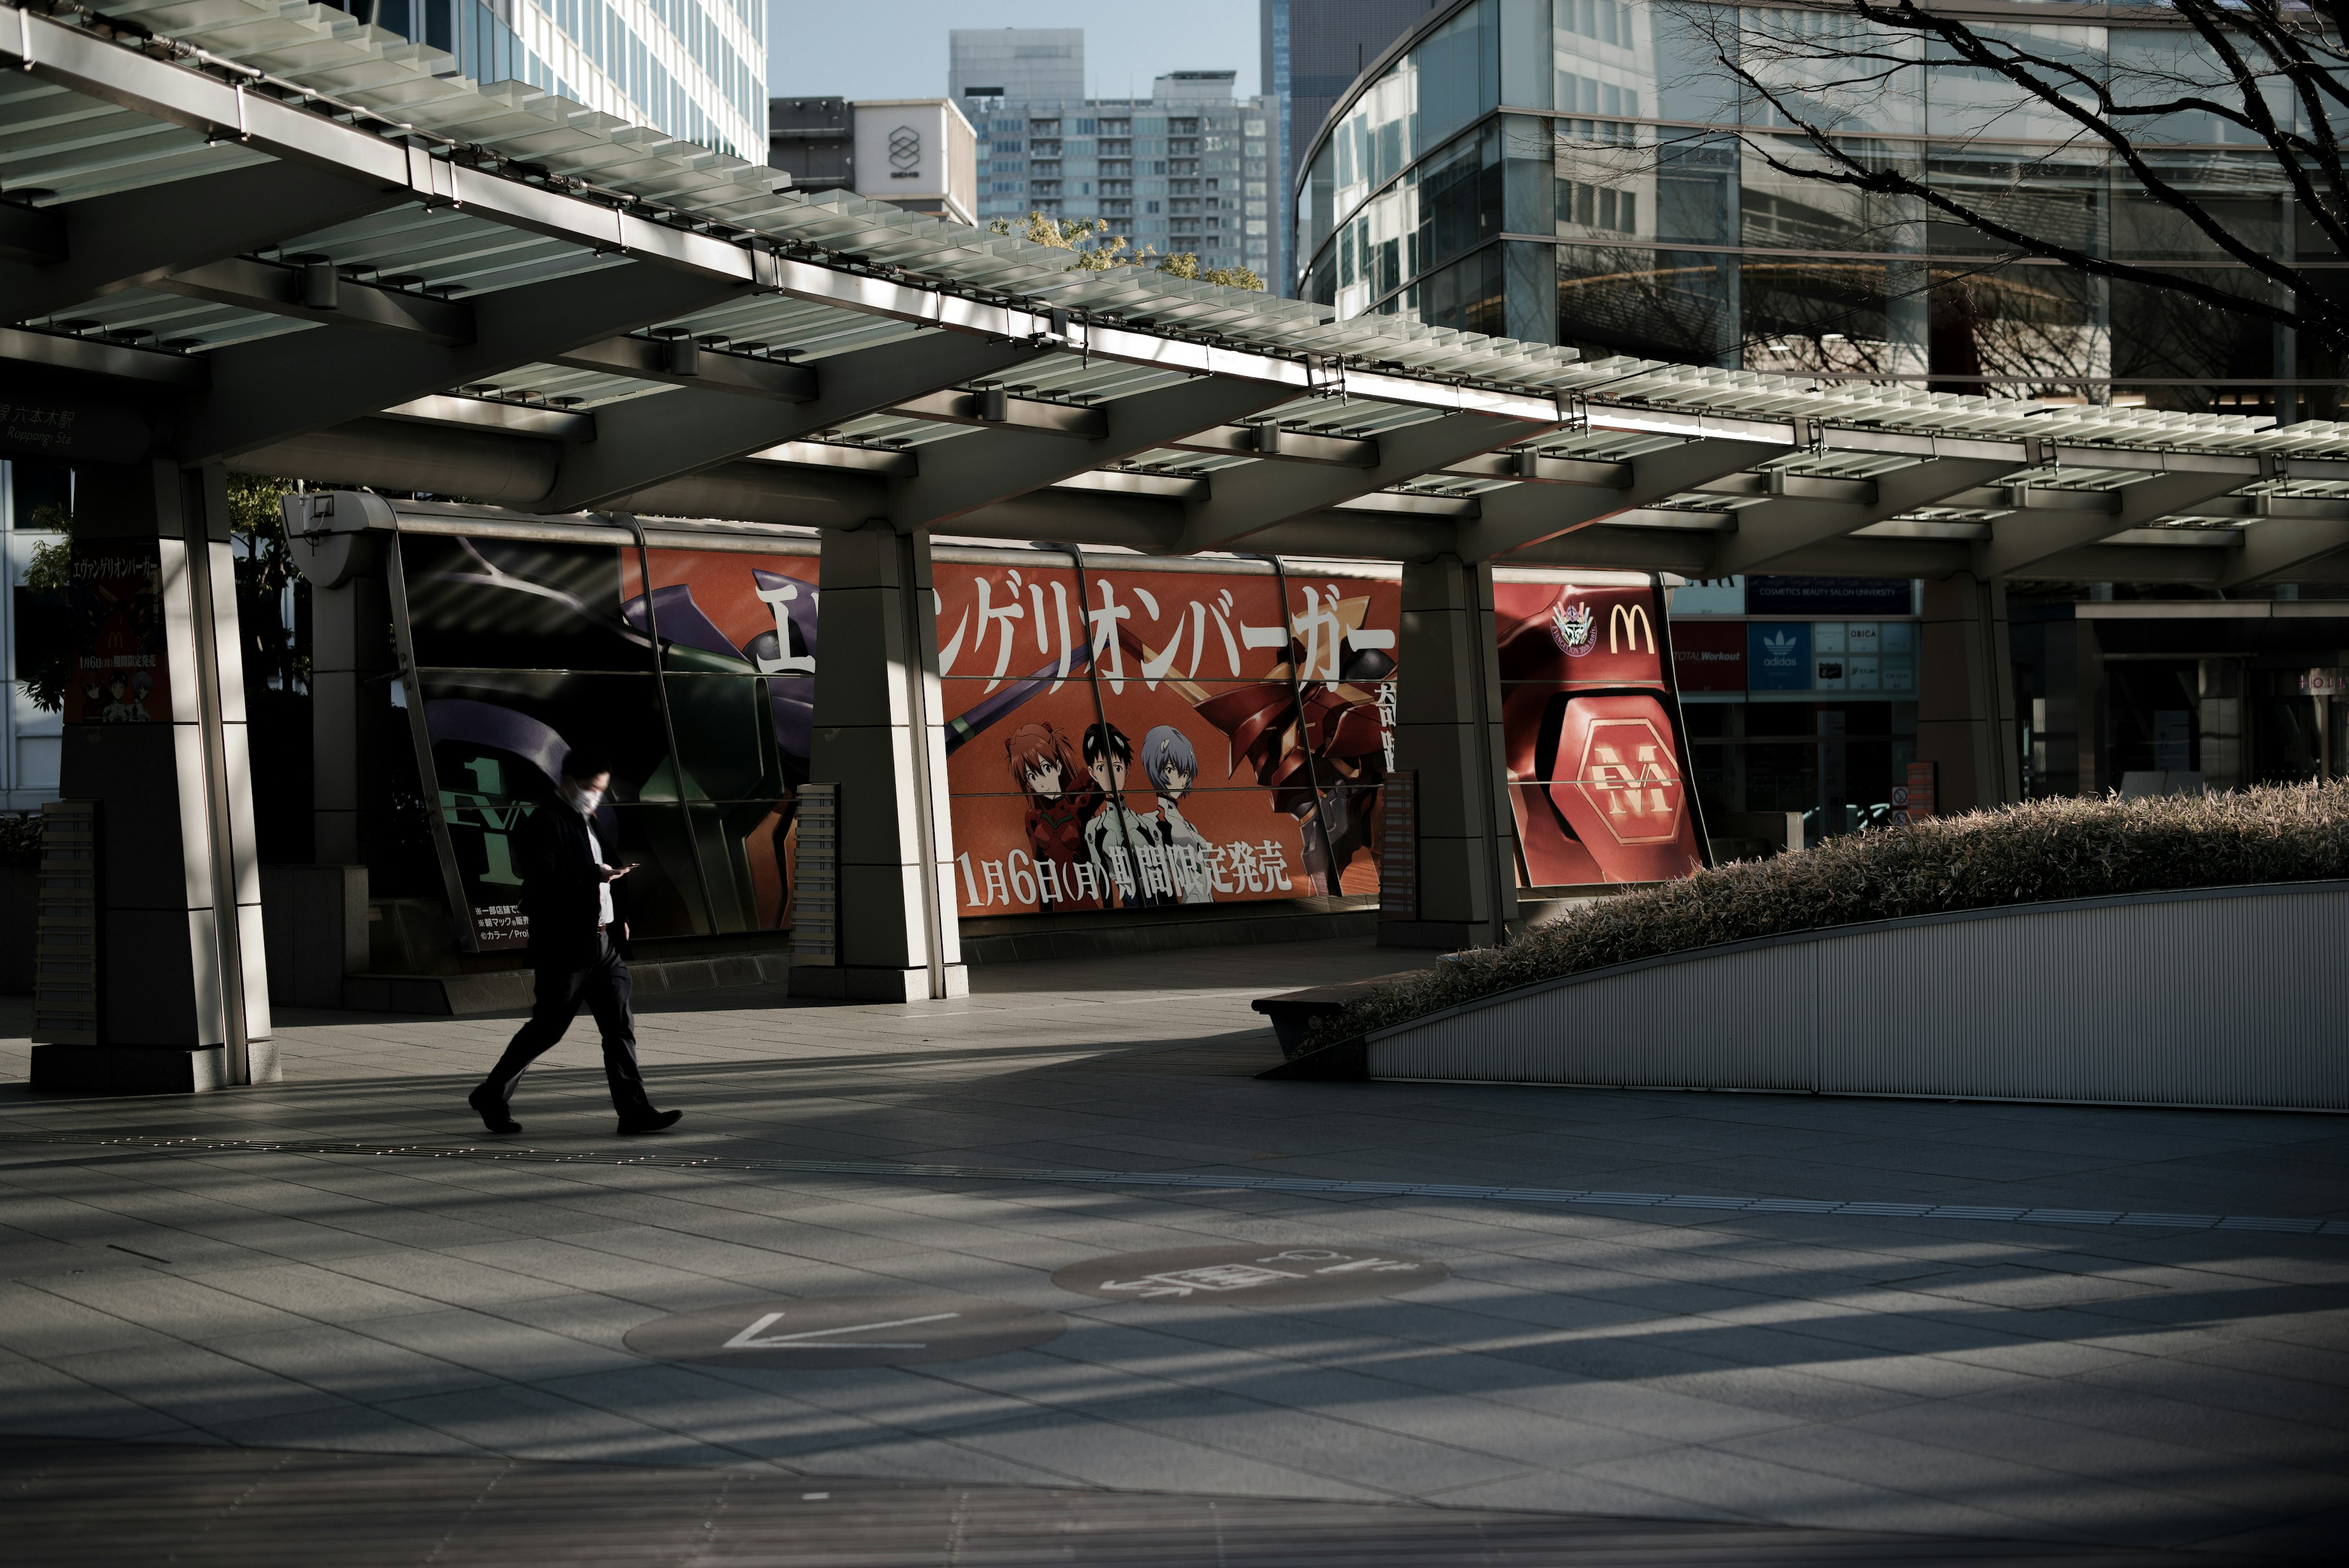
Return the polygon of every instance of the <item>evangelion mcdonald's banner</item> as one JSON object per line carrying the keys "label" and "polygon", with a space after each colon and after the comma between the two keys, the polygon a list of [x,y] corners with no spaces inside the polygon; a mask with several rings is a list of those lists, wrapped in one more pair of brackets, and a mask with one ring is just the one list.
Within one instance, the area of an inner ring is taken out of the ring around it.
{"label": "evangelion mcdonald's banner", "polygon": [[1688,876],[1703,865],[1697,832],[1691,816],[1661,590],[1645,576],[1599,573],[1565,580],[1552,574],[1506,573],[1495,585],[1495,632],[1498,643],[1506,755],[1517,832],[1520,884],[1534,887],[1662,880]]}
{"label": "evangelion mcdonald's banner", "polygon": [[1399,629],[1399,582],[1393,574],[1341,575],[1324,565],[1282,572],[1256,562],[1164,564],[1112,556],[939,549],[934,568],[960,911],[968,915],[1237,902],[1377,891],[1378,795],[1392,761],[1393,677]]}
{"label": "evangelion mcdonald's banner", "polygon": [[[958,911],[971,917],[1375,893],[1381,793],[1392,766],[1400,617],[1395,568],[1152,560],[1040,550],[939,547],[934,577]],[[602,542],[582,528],[578,541],[403,533],[395,613],[417,699],[409,712],[441,865],[478,947],[516,947],[526,940],[511,837],[528,813],[554,801],[563,759],[583,744],[611,759],[614,782],[595,822],[606,859],[633,862],[621,912],[639,938],[788,929],[795,866],[794,793],[809,775],[820,589],[816,545],[677,549]],[[1527,885],[1659,879],[1695,867],[1657,593],[1643,578],[1522,574],[1496,585],[1505,732]]]}

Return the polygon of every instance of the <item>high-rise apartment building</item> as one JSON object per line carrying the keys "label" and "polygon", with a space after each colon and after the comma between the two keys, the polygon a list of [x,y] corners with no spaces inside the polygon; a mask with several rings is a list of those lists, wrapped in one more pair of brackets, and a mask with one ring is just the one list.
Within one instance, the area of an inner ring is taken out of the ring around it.
{"label": "high-rise apartment building", "polygon": [[998,99],[957,95],[979,136],[979,217],[1019,220],[1037,211],[1061,219],[1104,219],[1137,250],[1195,254],[1206,267],[1246,266],[1272,283],[1277,255],[1268,100],[1234,99],[1234,71],[1175,71],[1157,78],[1150,99]]}
{"label": "high-rise apartment building", "polygon": [[1085,92],[1082,28],[951,29],[948,95],[959,104],[968,99],[999,99],[1020,101],[1057,101],[1081,99]]}
{"label": "high-rise apartment building", "polygon": [[1432,0],[1260,0],[1261,90],[1274,107],[1270,116],[1276,159],[1275,263],[1279,274],[1271,287],[1283,294],[1293,293],[1295,217],[1292,203],[1298,159],[1313,140],[1330,109],[1356,78],[1431,8]]}
{"label": "high-rise apartment building", "polygon": [[767,142],[767,14],[763,0],[328,0],[354,16],[453,57],[457,72],[484,86],[509,80],[528,83],[613,116],[755,161],[762,160]]}

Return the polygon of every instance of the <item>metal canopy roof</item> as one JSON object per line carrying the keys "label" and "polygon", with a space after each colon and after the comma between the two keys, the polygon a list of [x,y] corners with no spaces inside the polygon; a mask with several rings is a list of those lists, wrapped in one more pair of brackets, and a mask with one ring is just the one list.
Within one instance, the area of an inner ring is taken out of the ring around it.
{"label": "metal canopy roof", "polygon": [[2220,587],[2343,575],[2325,558],[2349,546],[2349,426],[1983,399],[1614,358],[1376,317],[1334,321],[1322,308],[1132,268],[1071,272],[1070,253],[838,194],[793,193],[782,175],[510,82],[481,89],[440,54],[318,5],[244,0],[123,0],[100,15],[67,0],[1,5],[0,151],[0,358],[19,383],[135,403],[175,459],[336,483],[472,497],[546,514],[599,508],[824,526],[883,518],[969,537],[1060,539],[1176,554],[1237,548],[1390,560],[1435,556],[1719,575],[1745,571],[2187,581]]}

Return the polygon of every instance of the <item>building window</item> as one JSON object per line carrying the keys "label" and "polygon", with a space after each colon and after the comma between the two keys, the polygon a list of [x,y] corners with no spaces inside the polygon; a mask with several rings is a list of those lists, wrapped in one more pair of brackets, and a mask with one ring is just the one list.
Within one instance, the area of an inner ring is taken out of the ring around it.
{"label": "building window", "polygon": [[1162,203],[1156,201],[1149,201],[1144,202],[1144,211],[1149,213],[1157,213],[1161,212]]}

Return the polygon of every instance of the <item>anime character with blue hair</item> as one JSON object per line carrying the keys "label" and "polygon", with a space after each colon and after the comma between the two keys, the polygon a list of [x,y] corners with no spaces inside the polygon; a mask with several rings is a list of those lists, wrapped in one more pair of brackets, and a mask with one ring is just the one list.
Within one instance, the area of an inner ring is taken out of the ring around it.
{"label": "anime character with blue hair", "polygon": [[1172,726],[1159,725],[1146,732],[1141,753],[1142,767],[1156,793],[1160,837],[1166,849],[1177,898],[1184,905],[1213,902],[1212,879],[1207,863],[1208,841],[1187,821],[1179,805],[1194,785],[1199,769],[1195,749],[1185,734]]}

